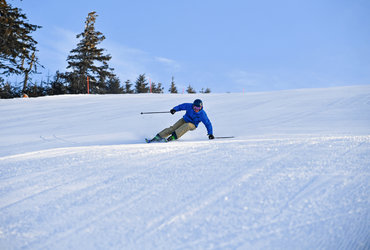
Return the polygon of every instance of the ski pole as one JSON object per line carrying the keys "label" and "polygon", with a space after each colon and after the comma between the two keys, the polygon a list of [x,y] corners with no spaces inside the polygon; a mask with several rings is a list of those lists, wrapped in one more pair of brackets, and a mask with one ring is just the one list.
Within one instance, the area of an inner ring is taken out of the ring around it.
{"label": "ski pole", "polygon": [[161,111],[157,112],[141,112],[141,115],[146,114],[153,114],[166,113],[170,113],[170,111]]}
{"label": "ski pole", "polygon": [[218,137],[213,137],[216,139],[221,139],[232,138],[236,138],[233,136],[220,136]]}

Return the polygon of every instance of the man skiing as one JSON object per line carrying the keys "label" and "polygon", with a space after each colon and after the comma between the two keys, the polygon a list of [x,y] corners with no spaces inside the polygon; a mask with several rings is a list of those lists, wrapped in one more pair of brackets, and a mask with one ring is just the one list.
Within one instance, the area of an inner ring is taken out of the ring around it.
{"label": "man skiing", "polygon": [[[185,115],[172,126],[166,128],[157,134],[153,139],[147,142],[160,141],[171,141],[179,139],[183,135],[190,130],[190,131],[195,130],[200,122],[203,122],[207,130],[209,139],[214,139],[212,125],[206,113],[203,109],[203,104],[200,99],[196,99],[193,103],[184,103],[177,106],[170,110],[170,112],[173,116],[177,111],[186,110]],[[169,137],[165,139],[168,135]]]}

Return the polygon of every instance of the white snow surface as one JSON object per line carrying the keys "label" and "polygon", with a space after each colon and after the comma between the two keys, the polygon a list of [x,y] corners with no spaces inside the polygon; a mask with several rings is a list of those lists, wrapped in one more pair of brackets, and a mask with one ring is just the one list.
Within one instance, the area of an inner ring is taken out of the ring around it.
{"label": "white snow surface", "polygon": [[[212,94],[70,95],[23,99],[0,100],[0,249],[370,249],[370,85],[360,86],[237,94]],[[208,140],[203,124],[177,141],[168,143],[144,143],[144,138],[153,136],[182,117],[183,111],[175,114],[139,115],[143,111],[166,111],[181,103],[192,101],[200,97],[214,128],[214,136],[236,136],[232,139]]]}

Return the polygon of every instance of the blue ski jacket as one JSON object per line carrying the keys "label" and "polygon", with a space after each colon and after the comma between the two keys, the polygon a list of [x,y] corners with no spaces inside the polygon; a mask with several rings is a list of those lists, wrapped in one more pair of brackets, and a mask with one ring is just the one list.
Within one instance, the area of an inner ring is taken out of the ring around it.
{"label": "blue ski jacket", "polygon": [[189,122],[194,124],[196,128],[200,122],[203,122],[207,130],[209,136],[213,134],[213,130],[212,125],[206,113],[203,109],[199,112],[195,112],[193,109],[193,104],[191,103],[184,103],[172,108],[177,111],[186,110],[186,112],[183,118],[185,122]]}

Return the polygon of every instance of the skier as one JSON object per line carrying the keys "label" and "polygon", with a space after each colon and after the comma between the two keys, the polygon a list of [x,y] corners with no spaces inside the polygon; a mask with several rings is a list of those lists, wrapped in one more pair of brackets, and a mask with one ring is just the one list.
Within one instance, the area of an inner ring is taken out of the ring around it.
{"label": "skier", "polygon": [[[172,126],[166,128],[160,132],[151,140],[148,142],[159,141],[171,141],[176,140],[182,136],[189,131],[195,130],[200,122],[203,122],[207,130],[209,139],[214,139],[213,132],[212,124],[208,118],[206,113],[203,109],[203,104],[200,99],[196,99],[193,103],[184,103],[177,106],[170,110],[170,112],[173,116],[177,111],[186,110],[185,115]],[[169,137],[165,139],[168,135]]]}

